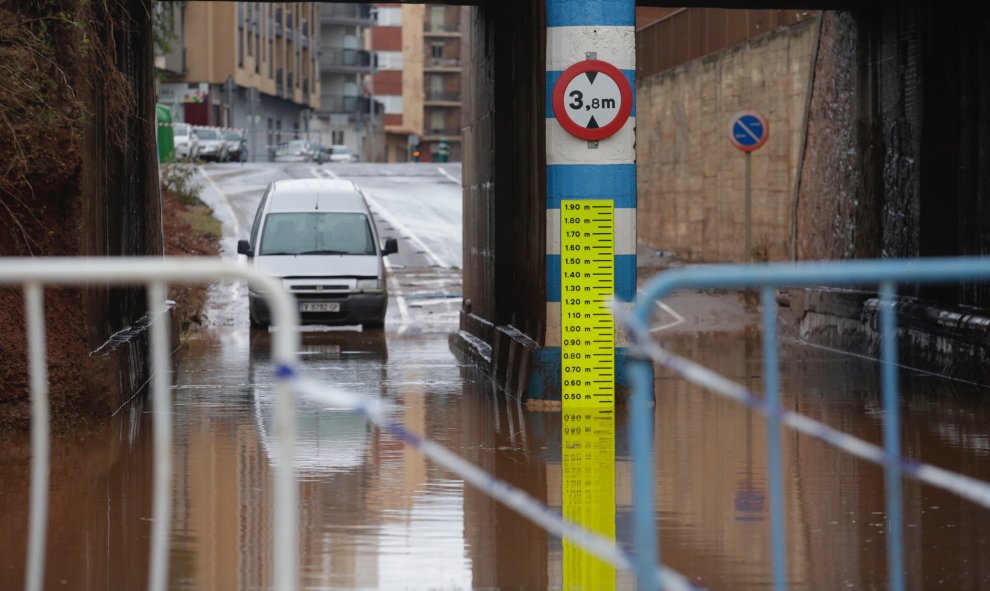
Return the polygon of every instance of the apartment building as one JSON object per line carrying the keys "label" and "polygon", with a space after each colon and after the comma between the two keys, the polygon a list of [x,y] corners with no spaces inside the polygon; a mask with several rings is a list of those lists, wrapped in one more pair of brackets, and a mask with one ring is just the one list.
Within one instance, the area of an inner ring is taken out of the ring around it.
{"label": "apartment building", "polygon": [[279,142],[308,134],[311,121],[320,107],[321,89],[318,59],[320,4],[315,2],[186,2],[178,4],[172,16],[178,37],[172,44],[172,52],[159,59],[165,79],[159,86],[159,102],[171,106],[174,120],[195,124],[241,128],[249,131],[249,152],[255,161],[270,158]]}
{"label": "apartment building", "polygon": [[378,56],[378,67],[374,80],[375,96],[383,103],[385,111],[386,159],[391,162],[412,160],[433,161],[446,157],[452,160],[461,160],[461,134],[464,104],[461,93],[466,89],[464,68],[468,61],[470,7],[431,5],[407,5],[379,3],[377,23],[372,31],[370,47]]}
{"label": "apartment building", "polygon": [[317,131],[316,141],[326,145],[347,145],[351,153],[360,155],[362,161],[380,161],[384,159],[385,135],[382,104],[374,99],[371,84],[375,66],[372,53],[368,48],[368,32],[374,23],[376,10],[369,4],[324,3],[320,8],[319,62],[321,87],[320,107],[316,112],[316,121],[311,122],[311,131]]}

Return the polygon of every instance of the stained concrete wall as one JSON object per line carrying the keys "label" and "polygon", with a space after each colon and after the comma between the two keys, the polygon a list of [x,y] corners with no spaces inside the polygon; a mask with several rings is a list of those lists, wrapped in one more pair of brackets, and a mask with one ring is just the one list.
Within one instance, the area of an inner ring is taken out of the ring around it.
{"label": "stained concrete wall", "polygon": [[810,19],[724,51],[639,82],[637,90],[637,158],[640,241],[691,261],[739,261],[744,259],[744,167],[742,154],[728,143],[729,118],[741,109],[755,109],[769,119],[770,137],[766,145],[752,156],[753,185],[752,236],[757,258],[783,259],[788,257],[791,226],[791,203],[802,138],[808,78],[818,20]]}
{"label": "stained concrete wall", "polygon": [[528,374],[529,355],[543,334],[545,323],[545,118],[545,3],[522,0],[486,0],[476,8],[470,26],[472,78],[466,91],[469,119],[463,133],[464,233],[464,301],[459,332],[452,337],[452,346],[467,353],[507,391],[521,394]]}

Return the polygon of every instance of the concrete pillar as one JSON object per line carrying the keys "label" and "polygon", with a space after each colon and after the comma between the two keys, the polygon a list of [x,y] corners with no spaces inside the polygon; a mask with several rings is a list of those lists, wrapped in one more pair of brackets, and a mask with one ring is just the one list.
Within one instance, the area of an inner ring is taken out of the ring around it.
{"label": "concrete pillar", "polygon": [[[626,124],[614,135],[598,142],[597,148],[591,148],[588,142],[568,134],[555,119],[552,103],[553,87],[565,69],[593,54],[594,58],[612,64],[624,74],[634,88],[635,66],[635,0],[547,0],[546,111],[546,320],[543,348],[536,352],[527,392],[530,399],[560,400],[561,309],[560,202],[564,199],[608,199],[614,203],[615,293],[618,308],[631,309],[636,290],[636,219],[635,104]],[[621,391],[627,382],[624,367],[628,340],[623,330],[616,326],[616,385]]]}

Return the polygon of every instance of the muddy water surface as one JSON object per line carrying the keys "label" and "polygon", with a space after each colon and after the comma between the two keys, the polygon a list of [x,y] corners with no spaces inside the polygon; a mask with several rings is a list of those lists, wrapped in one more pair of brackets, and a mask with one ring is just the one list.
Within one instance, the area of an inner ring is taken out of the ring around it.
{"label": "muddy water surface", "polygon": [[[300,406],[301,580],[307,589],[577,589],[582,574],[566,566],[562,544],[351,414],[312,405]],[[268,335],[227,326],[181,350],[175,382],[175,470],[170,579],[173,590],[270,589],[272,574],[272,393]],[[581,486],[563,485],[562,455],[560,413],[532,413],[492,391],[484,379],[449,353],[446,331],[304,334],[301,359],[307,373],[317,379],[379,395],[395,404],[395,418],[563,511]],[[770,583],[765,427],[760,417],[658,372],[655,420],[662,558],[702,586],[718,589],[767,589]],[[118,590],[145,588],[150,525],[150,433],[147,413],[135,406],[112,420],[54,441],[47,588]],[[886,589],[883,478],[881,470],[836,452],[825,444],[784,432],[790,585],[796,589]],[[908,580],[910,588],[986,589],[990,578],[990,513],[932,488],[908,483],[905,490]],[[985,390],[955,385],[931,376],[904,374],[904,442],[910,456],[984,479],[990,478],[990,408]],[[865,438],[879,442],[881,430],[875,363],[800,345],[786,344],[783,366],[786,405]],[[22,589],[26,540],[28,463],[26,439],[4,441],[0,464],[0,589]],[[761,386],[758,336],[691,336],[667,340],[670,347],[757,389]],[[626,423],[620,412],[614,432],[614,532],[621,542],[630,543],[632,526]],[[614,589],[633,588],[628,575],[618,573]],[[592,480],[584,491],[603,492]]]}

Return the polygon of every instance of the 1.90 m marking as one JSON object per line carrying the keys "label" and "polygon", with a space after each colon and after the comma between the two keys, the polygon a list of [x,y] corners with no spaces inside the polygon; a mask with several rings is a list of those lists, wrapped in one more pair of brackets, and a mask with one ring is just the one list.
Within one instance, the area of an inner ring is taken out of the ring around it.
{"label": "1.90 m marking", "polygon": [[561,265],[562,399],[564,407],[586,406],[611,407],[614,402],[614,320],[608,305],[614,294],[614,208],[611,200],[566,201],[561,202]]}

